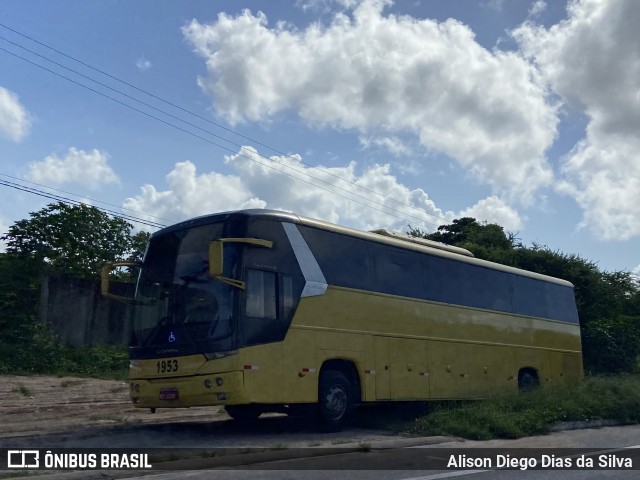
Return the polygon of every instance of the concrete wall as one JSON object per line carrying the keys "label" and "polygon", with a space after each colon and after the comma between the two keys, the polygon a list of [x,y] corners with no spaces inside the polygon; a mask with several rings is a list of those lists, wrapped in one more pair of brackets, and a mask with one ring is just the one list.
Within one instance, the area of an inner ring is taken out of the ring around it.
{"label": "concrete wall", "polygon": [[[132,309],[129,305],[115,301],[106,299],[101,296],[99,282],[67,277],[48,277],[42,283],[40,316],[42,321],[49,324],[55,333],[60,337],[63,342],[77,346],[90,346],[102,344],[115,345],[128,345],[133,323]],[[119,293],[125,295],[125,290],[133,288],[130,284],[112,285],[123,290]],[[118,290],[111,289],[115,294]]]}

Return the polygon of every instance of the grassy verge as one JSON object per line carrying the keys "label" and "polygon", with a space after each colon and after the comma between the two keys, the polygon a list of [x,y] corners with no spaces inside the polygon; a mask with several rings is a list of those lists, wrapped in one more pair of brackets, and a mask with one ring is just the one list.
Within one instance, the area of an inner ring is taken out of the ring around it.
{"label": "grassy verge", "polygon": [[405,428],[406,432],[419,435],[447,435],[482,440],[496,438],[513,438],[548,433],[553,425],[559,422],[580,421],[614,420],[624,424],[640,423],[640,376],[621,375],[609,377],[593,377],[579,385],[554,389],[540,388],[528,393],[520,394],[499,395],[483,401],[465,402],[444,402],[433,405],[428,413],[407,424]]}
{"label": "grassy verge", "polygon": [[128,353],[126,347],[106,346],[84,347],[76,347],[60,344],[44,327],[32,333],[28,341],[10,343],[0,340],[0,374],[14,374],[18,375],[41,374],[52,374],[60,376],[80,376],[122,380],[127,378],[128,360]]}

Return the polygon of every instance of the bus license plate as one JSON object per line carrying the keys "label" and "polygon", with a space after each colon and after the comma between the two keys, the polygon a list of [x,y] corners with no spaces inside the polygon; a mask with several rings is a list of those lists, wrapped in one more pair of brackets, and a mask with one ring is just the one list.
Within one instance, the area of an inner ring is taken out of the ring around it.
{"label": "bus license plate", "polygon": [[159,396],[160,400],[178,400],[179,398],[179,392],[177,388],[161,388]]}

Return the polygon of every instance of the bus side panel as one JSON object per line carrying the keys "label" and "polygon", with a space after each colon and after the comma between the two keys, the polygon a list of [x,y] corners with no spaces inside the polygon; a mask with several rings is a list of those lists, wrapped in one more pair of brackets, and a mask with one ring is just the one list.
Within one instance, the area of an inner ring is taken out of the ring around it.
{"label": "bus side panel", "polygon": [[246,394],[251,403],[280,404],[317,402],[317,376],[315,338],[312,332],[290,329],[284,341],[248,347],[243,352],[245,364],[244,374]]}
{"label": "bus side panel", "polygon": [[391,338],[392,352],[390,368],[391,388],[391,398],[394,400],[416,400],[428,398],[430,396],[429,385],[430,375],[427,358],[427,345],[425,341],[421,340],[401,338]]}
{"label": "bus side panel", "polygon": [[390,338],[385,336],[376,335],[372,337],[373,341],[374,361],[374,390],[373,395],[369,394],[366,399],[377,400],[391,400],[390,349]]}
{"label": "bus side panel", "polygon": [[[407,400],[425,398],[472,398],[486,395],[491,391],[517,388],[518,371],[522,368],[530,368],[541,373],[545,361],[563,381],[580,376],[579,368],[562,358],[579,358],[580,350],[579,329],[577,325],[528,317],[360,291],[330,286],[324,296],[303,300],[292,323],[292,329],[311,331],[316,338],[316,348],[328,343],[333,351],[350,352],[353,357],[363,359],[359,372],[361,377],[374,370],[376,377],[387,366],[390,392],[386,392],[385,377],[375,378],[374,397],[366,395],[366,400],[377,399]],[[325,357],[318,357],[320,366]],[[363,338],[373,338],[369,343]]]}
{"label": "bus side panel", "polygon": [[[353,364],[359,374],[359,380],[365,392],[368,386],[367,379],[362,379],[364,359],[371,350],[368,337],[362,335],[312,329],[301,329],[291,326],[283,342],[248,347],[243,350],[243,358],[246,364],[244,372],[246,395],[252,403],[278,404],[315,403],[318,398],[318,381],[322,366],[327,360],[341,360]],[[310,299],[302,301],[301,305],[315,301]],[[298,314],[304,314],[305,309],[301,308]]]}
{"label": "bus side panel", "polygon": [[552,386],[562,385],[569,383],[579,383],[583,378],[582,356],[579,354],[556,352],[552,352],[544,357],[541,380],[545,384]]}

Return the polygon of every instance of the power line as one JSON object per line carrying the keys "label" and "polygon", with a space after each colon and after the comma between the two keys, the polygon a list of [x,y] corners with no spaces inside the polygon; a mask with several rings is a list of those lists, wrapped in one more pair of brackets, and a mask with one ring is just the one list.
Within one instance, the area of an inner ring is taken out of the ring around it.
{"label": "power line", "polygon": [[[233,130],[211,120],[165,99],[137,86],[123,80],[105,71],[91,65],[36,39],[3,24],[0,22],[0,26],[31,41],[67,58],[103,75],[175,108],[239,137],[248,140],[253,143],[263,147],[287,158],[292,158],[292,156]],[[390,197],[367,187],[356,183],[317,166],[300,159],[300,163],[340,180],[348,183],[356,187],[395,203],[407,207],[425,214],[442,221],[447,222],[450,220],[425,211],[415,206]],[[423,220],[419,221],[437,227],[437,224]],[[242,146],[225,139],[228,142],[240,147]]]}
{"label": "power line", "polygon": [[[432,223],[415,216],[410,215],[388,206],[382,203],[376,202],[338,186],[331,184],[280,162],[274,162],[283,167],[288,168],[316,180],[326,183],[332,187],[343,191],[377,205],[385,209],[375,208],[370,204],[359,201],[318,185],[312,182],[288,173],[282,171],[270,164],[260,161],[245,154],[241,151],[237,152],[225,146],[215,142],[142,110],[88,86],[15,53],[0,47],[0,50],[55,75],[128,108],[162,123],[231,153],[242,157],[297,180],[363,206],[405,221],[407,221],[406,215],[412,218],[421,224]],[[391,211],[399,213],[406,216],[394,215]],[[268,161],[264,156],[258,154],[257,156]]]}
{"label": "power line", "polygon": [[[157,216],[123,207],[122,206],[110,203],[100,200],[89,197],[85,195],[80,195],[75,193],[60,189],[38,183],[26,180],[13,176],[6,174],[0,172],[0,177],[4,177],[24,183],[37,186],[51,190],[86,199],[92,202],[95,202],[110,206],[115,208],[119,208],[125,211],[131,212],[131,213],[166,221],[167,222],[171,222],[171,220]],[[158,224],[158,225],[165,226],[165,225]]]}
{"label": "power line", "polygon": [[[258,161],[254,158],[209,140],[157,117],[79,82],[10,51],[0,47],[1,50],[53,74],[140,113],[225,150],[267,167],[298,180],[369,208],[371,208],[396,218],[406,220],[406,218],[393,214],[388,211],[375,208],[368,204],[355,200],[296,176],[288,174],[266,163]],[[235,143],[173,115],[102,83],[74,70],[62,65],[26,48],[16,45],[27,51],[113,91],[152,109],[238,147],[242,149],[242,145]],[[318,178],[284,163],[275,161],[275,163],[336,189],[387,209],[409,217],[422,224],[437,225],[422,219],[398,210],[383,203],[377,202],[347,189]],[[341,180],[360,187],[360,185],[349,181],[329,172],[325,172]],[[267,161],[273,161],[258,153],[257,156]],[[7,41],[12,44],[16,44],[0,36],[0,39]],[[428,213],[411,206],[413,208],[429,215]],[[361,187],[369,190],[367,187]]]}
{"label": "power line", "polygon": [[166,225],[136,217],[116,212],[100,207],[96,207],[83,202],[47,192],[38,189],[2,179],[0,179],[0,185],[6,186],[11,188],[47,198],[74,205],[87,205],[98,209],[114,217],[127,221],[140,223],[155,228],[164,228]]}
{"label": "power line", "polygon": [[[79,72],[37,53],[3,37],[0,37],[0,39],[4,40],[9,43],[20,48],[63,68],[106,88],[122,95],[145,106],[193,127],[206,133],[238,147],[242,149],[242,145],[238,144],[213,133],[167,112],[157,108],[147,103],[133,97],[123,92],[113,88],[105,84]],[[421,218],[410,215],[405,212],[400,211],[382,203],[374,201],[370,199],[357,194],[352,191],[313,176],[305,172],[292,167],[281,162],[275,162],[286,168],[290,169],[307,176],[315,180],[330,186],[332,188],[344,191],[350,195],[352,195],[373,203],[382,207],[410,217],[422,224],[426,224],[427,223],[436,226],[436,224],[427,221]],[[7,50],[0,48],[0,49],[34,65],[59,76],[78,85],[88,89],[105,97],[144,114],[161,121],[166,124],[173,126],[186,133],[190,133],[174,125],[159,119],[149,114],[107,95],[78,82],[38,64]],[[383,195],[373,190],[343,178],[337,175],[314,166],[311,167],[336,178],[373,193],[393,202],[402,204],[403,203]],[[408,204],[403,204],[422,213],[433,216],[437,218],[441,218],[433,214],[426,212]],[[315,186],[331,193],[333,193],[349,200],[354,201],[352,198],[349,198],[318,186],[314,185]],[[100,70],[94,69],[125,84],[130,85],[126,82],[120,80]],[[231,152],[235,154],[236,152],[213,142],[208,142],[210,143]],[[161,98],[147,92],[134,86],[132,87],[135,88],[163,101]],[[176,105],[176,107],[200,118],[204,118],[180,107]],[[376,209],[377,210],[396,217],[402,219],[402,218],[387,211]],[[257,155],[268,161],[274,161],[259,154]],[[241,155],[255,162],[256,160],[245,155]],[[361,202],[355,202],[367,207],[368,205]],[[291,177],[303,181],[305,181],[297,177],[293,176]],[[61,52],[61,54],[73,59],[73,58]],[[21,34],[13,29],[9,29],[19,34]],[[235,133],[231,130],[225,128],[225,130]],[[83,62],[77,61],[84,65],[88,65]],[[265,166],[271,167],[270,165],[262,163]],[[217,126],[219,125],[213,122],[209,122]],[[275,169],[281,173],[285,173],[280,170]],[[45,46],[45,45],[32,39],[34,41]],[[174,104],[165,101],[165,103]],[[306,182],[312,185],[314,183]],[[26,37],[30,39],[32,37]],[[57,50],[51,49],[57,52]],[[89,68],[93,68],[90,65]]]}
{"label": "power line", "polygon": [[[320,186],[296,176],[284,172],[267,163],[261,162],[242,153],[242,145],[234,142],[136,98],[40,54],[0,36],[0,39],[97,84],[189,126],[237,147],[241,149],[239,153],[215,142],[211,141],[122,101],[117,99],[8,50],[0,47],[1,50],[53,74],[131,109],[234,154],[236,154],[298,180],[362,205],[403,220],[407,216],[422,224],[438,225],[422,218],[414,216],[385,204],[376,201],[322,179],[318,178],[284,163],[256,154],[261,158],[280,165],[331,187],[379,206],[385,210],[373,207],[369,204],[361,202]],[[227,131],[291,158],[292,157],[242,135],[135,86],[103,71],[95,68],[62,52],[4,25],[0,25],[11,31],[111,78],[159,100]],[[401,202],[328,171],[301,161],[299,162],[328,175],[391,201],[397,204],[403,205],[442,220],[446,219],[427,212],[412,205]],[[395,212],[404,216],[395,215],[389,211]]]}

